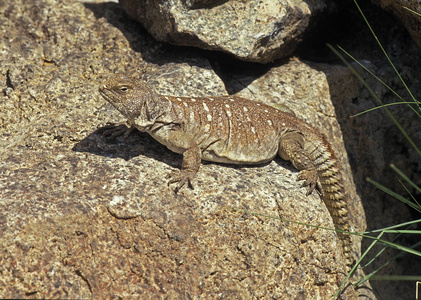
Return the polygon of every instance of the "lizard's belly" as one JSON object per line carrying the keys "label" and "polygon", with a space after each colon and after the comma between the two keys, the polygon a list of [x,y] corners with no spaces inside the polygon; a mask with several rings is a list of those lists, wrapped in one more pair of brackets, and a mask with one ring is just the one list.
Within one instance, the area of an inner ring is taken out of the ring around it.
{"label": "lizard's belly", "polygon": [[218,142],[208,147],[202,151],[202,159],[208,161],[224,163],[235,164],[256,164],[263,163],[267,162],[271,160],[276,156],[278,149],[277,142],[271,147],[267,147],[266,144],[264,148],[258,144],[243,146],[245,145],[237,145],[233,144],[229,145],[218,145]]}
{"label": "lizard's belly", "polygon": [[275,132],[268,133],[258,139],[254,138],[252,139],[237,135],[235,137],[221,134],[218,135],[198,130],[192,126],[191,130],[173,130],[169,127],[163,125],[159,130],[149,131],[150,135],[159,142],[164,145],[172,151],[181,154],[195,144],[201,149],[201,159],[208,161],[233,164],[257,164],[267,162],[271,160],[276,156],[278,151],[279,139]]}

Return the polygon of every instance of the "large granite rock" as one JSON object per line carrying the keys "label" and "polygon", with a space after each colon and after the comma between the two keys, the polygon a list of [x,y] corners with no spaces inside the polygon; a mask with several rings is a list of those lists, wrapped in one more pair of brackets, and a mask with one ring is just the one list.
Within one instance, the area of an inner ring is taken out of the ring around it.
{"label": "large granite rock", "polygon": [[[389,159],[400,159],[410,171],[413,158],[404,143],[387,142],[398,135],[380,112],[357,119],[348,119],[349,115],[373,105],[368,95],[344,67],[293,60],[272,65],[265,70],[260,66],[215,58],[191,48],[183,49],[156,42],[116,4],[83,4],[76,2],[53,0],[17,1],[1,2],[0,29],[2,52],[0,59],[0,174],[0,298],[215,298],[276,298],[331,299],[344,275],[344,261],[334,233],[268,217],[273,217],[333,228],[332,220],[317,194],[307,197],[297,181],[297,172],[290,164],[279,159],[259,167],[228,166],[217,164],[204,164],[194,182],[194,190],[184,189],[176,196],[167,186],[167,174],[180,167],[181,157],[171,152],[145,134],[135,133],[127,139],[108,140],[96,130],[109,122],[123,121],[119,113],[102,99],[96,89],[112,72],[124,72],[145,78],[160,93],[176,95],[217,95],[236,92],[244,96],[273,104],[282,102],[294,110],[297,116],[310,122],[328,135],[342,164],[351,200],[353,230],[365,230],[363,204],[369,214],[370,229],[407,219],[407,210],[362,184],[366,175],[381,177]],[[396,285],[375,283],[380,298],[406,295],[403,283]],[[414,78],[419,66],[409,59],[398,61],[405,78]],[[418,265],[412,260],[409,266],[401,261],[392,271],[397,275],[403,265],[407,274]],[[361,292],[348,285],[342,298],[355,299]],[[389,93],[375,83],[371,83],[387,102]],[[413,58],[418,56],[409,42],[403,48]],[[192,6],[200,6],[201,1],[184,1]],[[379,73],[390,79],[389,73],[380,67]],[[402,114],[400,120],[405,118],[409,127],[411,119]],[[403,150],[394,156],[394,148]],[[353,181],[362,200],[357,197]],[[240,64],[243,69],[234,74]],[[360,247],[356,238],[354,248]],[[413,79],[411,86],[419,83]]]}
{"label": "large granite rock", "polygon": [[[184,95],[226,94],[223,83],[204,59],[182,53],[162,56],[169,60],[183,60],[183,63],[167,63],[159,67],[145,62],[142,58],[154,57],[150,39],[138,34],[127,40],[120,30],[128,35],[136,24],[115,21],[125,15],[117,7],[109,4],[101,7],[91,6],[94,12],[75,2],[46,0],[37,2],[17,1],[6,5],[6,16],[3,20],[3,48],[8,50],[2,61],[1,75],[4,83],[1,105],[2,135],[0,199],[1,212],[0,275],[1,297],[72,298],[138,297],[145,298],[166,297],[173,298],[212,297],[217,296],[240,298],[285,297],[332,298],[344,276],[344,261],[339,244],[332,231],[310,228],[271,217],[333,228],[331,218],[317,194],[307,197],[297,181],[297,173],[290,164],[280,160],[255,168],[225,166],[216,164],[204,164],[194,183],[195,190],[184,189],[177,196],[167,186],[166,174],[180,166],[181,158],[144,134],[135,134],[126,140],[106,140],[96,129],[107,122],[121,120],[120,115],[98,95],[97,88],[109,74],[116,71],[143,74],[160,93]],[[357,293],[349,286],[344,293],[353,299]],[[142,41],[134,52],[128,42]],[[99,16],[102,12],[114,25]],[[265,215],[249,215],[246,211]]]}
{"label": "large granite rock", "polygon": [[244,1],[232,0],[216,1],[158,0],[154,1],[136,0],[120,0],[119,2],[128,14],[144,25],[147,30],[158,40],[167,42],[177,45],[198,47],[204,49],[221,51],[232,54],[237,58],[246,61],[266,63],[291,55],[308,27],[311,20],[327,7],[326,0],[306,1],[290,1],[252,0]]}

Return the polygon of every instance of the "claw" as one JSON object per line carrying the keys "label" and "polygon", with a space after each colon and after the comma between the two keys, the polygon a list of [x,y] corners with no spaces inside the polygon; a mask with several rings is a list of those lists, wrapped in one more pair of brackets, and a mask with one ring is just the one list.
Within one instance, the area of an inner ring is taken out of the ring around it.
{"label": "claw", "polygon": [[175,174],[169,175],[167,177],[171,178],[168,182],[168,186],[173,183],[177,183],[178,182],[177,186],[174,188],[174,192],[177,194],[180,189],[187,183],[190,188],[193,189],[192,180],[193,176],[194,178],[195,173],[193,174],[187,170],[183,170]]}
{"label": "claw", "polygon": [[109,138],[113,139],[119,136],[123,136],[124,139],[127,139],[129,135],[133,132],[135,128],[134,126],[130,126],[127,122],[123,122],[119,123],[110,123],[97,131],[107,138]]}
{"label": "claw", "polygon": [[304,187],[308,186],[308,190],[306,194],[307,196],[311,194],[316,189],[319,195],[323,195],[323,191],[321,183],[316,169],[308,169],[306,170],[301,170],[299,173],[297,181],[302,180],[303,180],[303,187]]}

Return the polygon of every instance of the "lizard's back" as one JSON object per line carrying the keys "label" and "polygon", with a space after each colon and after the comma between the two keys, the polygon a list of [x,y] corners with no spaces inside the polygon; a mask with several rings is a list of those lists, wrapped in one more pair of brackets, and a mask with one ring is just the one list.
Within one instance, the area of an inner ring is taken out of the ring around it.
{"label": "lizard's back", "polygon": [[[161,96],[163,100],[171,101],[172,107],[170,114],[179,122],[179,128],[176,129],[172,126],[168,128],[163,127],[156,131],[149,132],[152,136],[161,142],[167,134],[167,130],[179,130],[194,140],[202,150],[202,159],[217,162],[240,164],[255,164],[269,161],[275,157],[278,151],[280,136],[289,131],[299,131],[299,127],[307,124],[302,124],[289,114],[267,105],[257,102],[238,97],[229,96],[211,97],[183,97]],[[182,153],[181,149],[172,148],[171,145],[165,144],[173,151]]]}

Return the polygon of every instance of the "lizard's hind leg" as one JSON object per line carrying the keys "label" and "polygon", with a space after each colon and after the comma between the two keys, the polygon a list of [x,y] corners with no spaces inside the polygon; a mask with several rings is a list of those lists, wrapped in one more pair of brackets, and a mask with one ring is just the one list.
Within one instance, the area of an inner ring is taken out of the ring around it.
{"label": "lizard's hind leg", "polygon": [[304,146],[305,141],[303,136],[297,132],[288,132],[283,135],[280,140],[278,153],[283,159],[291,161],[295,168],[299,170],[298,180],[303,180],[303,186],[307,186],[309,187],[307,195],[311,194],[315,188],[321,194],[323,194],[323,190],[316,167],[313,162],[309,154],[305,151]]}

